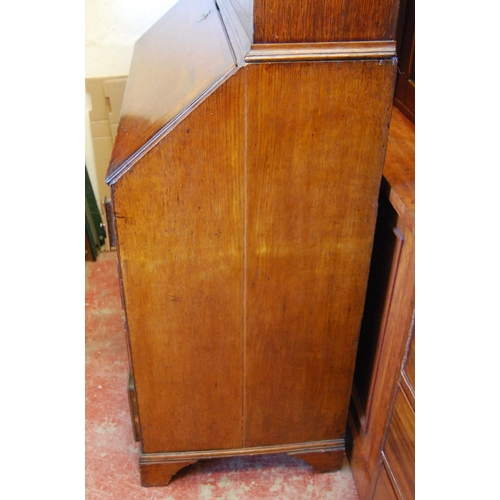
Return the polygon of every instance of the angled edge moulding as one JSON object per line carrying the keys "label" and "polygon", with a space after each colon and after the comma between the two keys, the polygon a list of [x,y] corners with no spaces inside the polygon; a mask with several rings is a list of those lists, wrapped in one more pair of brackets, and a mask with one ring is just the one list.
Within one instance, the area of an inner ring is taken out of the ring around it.
{"label": "angled edge moulding", "polygon": [[397,0],[242,1],[181,0],[136,43],[107,180],[111,187],[114,218],[118,242],[118,261],[130,362],[129,396],[135,436],[141,443],[140,466],[142,485],[164,485],[180,468],[203,458],[286,452],[304,459],[320,472],[339,469],[344,455],[344,437],[359,331],[365,296],[396,71],[394,36],[397,18]]}

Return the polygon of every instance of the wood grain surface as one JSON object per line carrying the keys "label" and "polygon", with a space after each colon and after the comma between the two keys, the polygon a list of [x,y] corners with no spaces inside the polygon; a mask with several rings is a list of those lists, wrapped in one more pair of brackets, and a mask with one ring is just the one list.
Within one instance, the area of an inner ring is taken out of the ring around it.
{"label": "wood grain surface", "polygon": [[280,0],[253,0],[254,22],[254,43],[315,42],[367,40],[395,40],[398,0],[380,0],[375,2],[371,0],[317,0],[313,1],[291,0],[284,2]]}
{"label": "wood grain surface", "polygon": [[126,309],[139,418],[141,425],[144,452],[150,452],[233,448],[242,447],[241,424],[242,420],[243,276],[243,156],[243,112],[242,103],[243,79],[237,75],[207,99],[113,186],[113,195]]}
{"label": "wood grain surface", "polygon": [[396,494],[392,485],[391,480],[387,471],[382,464],[376,486],[374,495],[372,500],[400,500]]}
{"label": "wood grain surface", "polygon": [[245,446],[254,446],[336,438],[344,434],[356,346],[365,293],[377,207],[377,202],[390,115],[390,98],[395,72],[392,62],[351,61],[339,63],[315,63],[254,65],[248,68],[248,159],[246,175],[247,191],[247,311],[245,353]]}
{"label": "wood grain surface", "polygon": [[415,226],[415,125],[408,119],[397,108],[393,107],[391,121],[390,132],[388,140],[386,157],[383,174],[384,180],[382,187],[391,202],[408,227],[414,232]]}

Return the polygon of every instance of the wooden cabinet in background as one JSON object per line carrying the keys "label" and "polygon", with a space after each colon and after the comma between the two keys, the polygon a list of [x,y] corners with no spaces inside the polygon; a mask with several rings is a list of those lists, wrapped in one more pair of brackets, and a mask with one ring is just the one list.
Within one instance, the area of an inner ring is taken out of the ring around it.
{"label": "wooden cabinet in background", "polygon": [[414,125],[394,107],[388,143],[367,295],[359,342],[349,420],[350,435],[348,453],[356,485],[361,499],[390,500],[409,500],[415,498],[415,331],[414,322],[415,285],[414,268],[415,259],[414,170]]}
{"label": "wooden cabinet in background", "polygon": [[394,105],[408,118],[415,124],[415,22],[415,0],[400,0],[400,12],[398,26],[397,47],[399,72],[398,70],[394,100]]}
{"label": "wooden cabinet in background", "polygon": [[203,458],[286,452],[304,459],[320,471],[339,469],[344,458],[346,425],[360,323],[363,310],[396,73],[395,48],[397,1],[341,0],[294,1],[181,0],[136,43],[107,180],[111,186],[131,370],[129,392],[135,432],[141,444],[140,468],[143,485],[165,485],[180,468]]}

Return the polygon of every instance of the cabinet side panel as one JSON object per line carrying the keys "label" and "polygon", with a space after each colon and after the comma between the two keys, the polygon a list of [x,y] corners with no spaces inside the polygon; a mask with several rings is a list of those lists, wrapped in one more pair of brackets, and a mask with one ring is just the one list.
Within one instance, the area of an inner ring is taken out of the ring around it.
{"label": "cabinet side panel", "polygon": [[301,63],[257,65],[249,67],[248,120],[247,210],[248,282],[245,376],[245,403],[247,411],[245,438],[247,447],[342,438],[345,429],[359,327],[363,308],[377,208],[377,202],[389,122],[395,67],[391,62],[350,61],[338,63]]}
{"label": "cabinet side panel", "polygon": [[142,433],[144,453],[182,451],[241,447],[242,395],[242,343],[243,209],[241,164],[242,160],[242,77],[239,72],[203,102],[117,182],[114,189],[114,204],[116,217],[138,411]]}

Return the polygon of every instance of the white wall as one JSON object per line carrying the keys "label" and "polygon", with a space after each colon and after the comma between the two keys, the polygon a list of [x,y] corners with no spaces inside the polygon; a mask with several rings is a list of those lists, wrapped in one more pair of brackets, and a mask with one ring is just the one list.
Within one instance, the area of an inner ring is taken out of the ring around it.
{"label": "white wall", "polygon": [[[117,77],[128,75],[135,41],[143,34],[175,4],[178,0],[85,0],[85,78]],[[90,96],[86,95],[85,106],[86,133],[85,142],[85,158],[90,177],[97,199],[101,199],[96,180],[95,165],[90,130],[89,111],[91,107]]]}
{"label": "white wall", "polygon": [[134,42],[152,25],[175,4],[177,0],[86,0],[85,4],[86,16],[85,22],[86,38],[86,77],[98,77],[119,76],[128,75]]}

